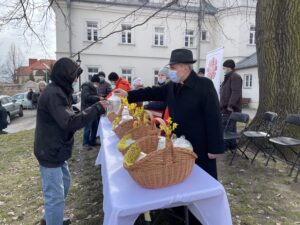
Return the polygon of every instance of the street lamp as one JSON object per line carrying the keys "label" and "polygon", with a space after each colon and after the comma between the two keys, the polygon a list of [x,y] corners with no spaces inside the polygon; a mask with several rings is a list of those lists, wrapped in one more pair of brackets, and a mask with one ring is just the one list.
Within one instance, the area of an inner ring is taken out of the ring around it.
{"label": "street lamp", "polygon": [[[80,52],[78,52],[78,60],[77,58],[76,62],[79,67],[81,65]],[[79,90],[81,86],[81,77],[80,75],[78,79],[80,80],[78,80],[79,82]]]}

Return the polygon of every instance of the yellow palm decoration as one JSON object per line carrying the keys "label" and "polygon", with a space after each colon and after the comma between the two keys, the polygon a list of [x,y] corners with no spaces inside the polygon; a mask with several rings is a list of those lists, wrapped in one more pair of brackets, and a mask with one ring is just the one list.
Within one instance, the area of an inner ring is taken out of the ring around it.
{"label": "yellow palm decoration", "polygon": [[160,130],[164,131],[166,138],[166,139],[170,139],[173,131],[178,127],[178,124],[174,122],[173,122],[171,117],[170,116],[167,120],[167,122],[166,126],[161,125],[159,126]]}

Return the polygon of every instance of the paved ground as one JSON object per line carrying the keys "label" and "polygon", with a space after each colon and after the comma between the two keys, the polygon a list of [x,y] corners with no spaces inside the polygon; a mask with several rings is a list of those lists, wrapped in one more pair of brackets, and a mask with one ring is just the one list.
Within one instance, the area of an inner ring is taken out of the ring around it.
{"label": "paved ground", "polygon": [[35,128],[36,124],[36,110],[24,110],[24,115],[23,117],[19,117],[17,116],[11,120],[11,122],[5,130],[6,131],[9,133],[14,133],[25,130],[29,130]]}

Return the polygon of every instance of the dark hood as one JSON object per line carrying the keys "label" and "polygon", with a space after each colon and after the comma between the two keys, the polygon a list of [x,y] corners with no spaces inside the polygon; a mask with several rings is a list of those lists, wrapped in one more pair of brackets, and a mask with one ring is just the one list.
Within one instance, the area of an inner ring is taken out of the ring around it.
{"label": "dark hood", "polygon": [[64,90],[66,94],[71,94],[73,91],[72,84],[76,78],[77,77],[82,73],[82,69],[78,66],[76,62],[68,58],[61,58],[54,64],[50,77],[52,82],[59,86]]}

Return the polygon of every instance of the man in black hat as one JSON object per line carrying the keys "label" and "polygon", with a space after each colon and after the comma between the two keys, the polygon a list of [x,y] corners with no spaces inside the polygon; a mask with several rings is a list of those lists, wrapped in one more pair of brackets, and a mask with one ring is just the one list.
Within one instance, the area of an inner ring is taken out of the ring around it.
{"label": "man in black hat", "polygon": [[120,96],[128,96],[128,102],[151,101],[166,101],[168,108],[170,117],[179,125],[175,132],[178,137],[183,135],[192,143],[194,151],[198,156],[196,163],[217,180],[216,158],[224,152],[222,128],[218,97],[212,81],[204,77],[199,77],[193,70],[193,63],[197,62],[193,58],[192,52],[187,49],[177,49],[172,51],[169,66],[168,78],[173,81],[159,87],[149,87],[137,90],[127,92],[120,89],[115,90],[115,93]]}
{"label": "man in black hat", "polygon": [[[223,65],[224,75],[225,73],[224,80],[221,85],[220,92],[220,108],[222,115],[223,123],[224,127],[227,121],[227,120],[232,112],[241,112],[242,106],[242,79],[240,75],[235,72],[235,62],[231,59],[227,59],[229,60],[224,61]],[[236,141],[234,140],[225,143],[226,148],[231,149],[235,149],[236,145]],[[229,124],[229,130],[235,132],[236,130],[236,123],[233,123]]]}
{"label": "man in black hat", "polygon": [[203,77],[205,76],[205,68],[199,68],[198,75],[198,76]]}
{"label": "man in black hat", "polygon": [[[196,61],[193,59],[193,55],[191,51],[187,49],[177,49],[172,51],[169,66],[168,76],[171,81],[165,85],[158,87],[149,87],[142,89],[127,92],[119,89],[114,92],[120,96],[127,96],[129,102],[150,101],[166,101],[169,112],[169,116],[179,125],[174,132],[179,138],[182,134],[191,142],[194,151],[198,156],[195,163],[216,179],[217,177],[216,158],[220,156],[224,152],[223,137],[223,133],[221,121],[221,116],[219,108],[219,102],[217,94],[213,84],[211,80],[207,78],[198,76],[193,70],[193,65]],[[193,224],[199,224],[196,220]]]}
{"label": "man in black hat", "polygon": [[[100,77],[96,74],[92,76],[90,81],[84,83],[81,87],[81,109],[83,110],[89,107],[100,100],[100,98],[97,90],[100,84]],[[83,142],[83,146],[85,150],[92,150],[92,147],[96,145],[96,138],[98,123],[98,118],[89,123],[84,127]]]}
{"label": "man in black hat", "polygon": [[82,69],[72,60],[68,58],[61,58],[55,63],[51,72],[51,79],[52,83],[47,86],[39,98],[37,110],[36,125],[34,145],[34,153],[39,163],[43,189],[44,199],[44,208],[45,210],[44,217],[41,221],[40,225],[61,225],[70,224],[70,220],[63,221],[65,201],[69,190],[71,180],[67,160],[71,158],[74,141],[74,133],[101,115],[105,113],[105,109],[99,101],[77,114],[72,109],[72,100],[73,86],[82,72]]}

